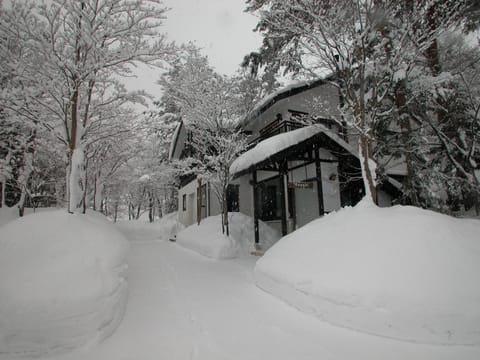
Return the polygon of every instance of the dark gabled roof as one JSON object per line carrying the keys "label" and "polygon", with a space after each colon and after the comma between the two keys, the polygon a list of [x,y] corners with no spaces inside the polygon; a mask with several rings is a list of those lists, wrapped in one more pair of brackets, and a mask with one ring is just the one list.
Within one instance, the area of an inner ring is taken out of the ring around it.
{"label": "dark gabled roof", "polygon": [[244,127],[250,123],[254,119],[278,102],[284,99],[298,94],[305,91],[327,83],[330,81],[334,80],[334,75],[330,75],[325,77],[317,79],[305,81],[298,82],[285,87],[278,90],[267,96],[257,103],[253,109],[240,120],[239,127]]}

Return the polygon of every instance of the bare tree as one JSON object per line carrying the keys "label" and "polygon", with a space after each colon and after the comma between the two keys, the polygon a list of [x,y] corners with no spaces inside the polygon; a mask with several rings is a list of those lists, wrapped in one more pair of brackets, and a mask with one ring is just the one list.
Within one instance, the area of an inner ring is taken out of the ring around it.
{"label": "bare tree", "polygon": [[239,117],[239,106],[237,80],[216,74],[209,65],[206,57],[202,56],[196,47],[188,47],[185,51],[185,55],[173,69],[170,74],[160,81],[166,94],[176,103],[179,109],[181,118],[189,135],[188,145],[192,151],[180,166],[180,171],[194,173],[200,178],[209,181],[222,208],[222,231],[229,235],[227,196],[227,190],[231,177],[229,172],[230,166],[235,159],[246,147],[246,138],[237,127],[237,121]]}
{"label": "bare tree", "polygon": [[54,126],[59,138],[67,148],[68,160],[67,183],[69,211],[74,211],[80,206],[84,191],[85,149],[90,135],[89,131],[93,132],[94,127],[89,127],[90,123],[101,118],[94,115],[100,105],[97,101],[99,93],[110,93],[112,98],[125,98],[126,94],[114,76],[130,75],[134,65],[139,62],[156,65],[161,65],[173,51],[173,47],[167,44],[159,29],[166,12],[159,0],[138,1],[132,0],[53,0],[47,3],[37,4],[13,1],[10,10],[5,12],[6,18],[2,31],[15,31],[28,46],[31,56],[16,67],[22,69],[21,73],[17,71],[16,76],[26,79],[34,79],[42,96],[31,97],[31,101],[36,103],[57,120]]}

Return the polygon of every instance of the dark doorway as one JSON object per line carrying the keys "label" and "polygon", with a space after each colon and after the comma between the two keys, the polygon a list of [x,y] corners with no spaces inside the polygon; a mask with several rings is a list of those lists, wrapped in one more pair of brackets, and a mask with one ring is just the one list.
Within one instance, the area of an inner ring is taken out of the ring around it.
{"label": "dark doorway", "polygon": [[227,190],[227,208],[228,212],[238,212],[239,210],[239,185],[237,185],[229,184]]}

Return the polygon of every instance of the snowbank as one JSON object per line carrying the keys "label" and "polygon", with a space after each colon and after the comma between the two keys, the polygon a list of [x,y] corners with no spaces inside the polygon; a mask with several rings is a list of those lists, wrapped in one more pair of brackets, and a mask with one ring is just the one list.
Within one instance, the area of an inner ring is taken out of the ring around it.
{"label": "snowbank", "polygon": [[18,218],[19,216],[19,212],[17,207],[4,207],[0,208],[0,226],[4,225]]}
{"label": "snowbank", "polygon": [[[230,231],[230,236],[228,237],[221,232],[221,216],[219,215],[210,217],[203,219],[200,225],[194,224],[181,231],[177,235],[177,243],[185,247],[195,251],[205,256],[216,259],[221,259],[234,258],[240,255],[248,255],[254,248],[254,236],[253,219],[241,213],[229,213]],[[262,247],[268,248],[280,238],[280,236],[277,231],[260,221],[259,224],[260,237],[262,240]]]}
{"label": "snowbank", "polygon": [[183,224],[179,223],[177,212],[173,212],[155,220],[154,222],[150,223],[148,217],[148,212],[137,220],[122,220],[117,222],[116,225],[120,228],[123,233],[127,234],[127,237],[132,241],[147,241],[159,239],[164,240],[168,240],[175,237],[178,231],[182,230],[184,228]]}
{"label": "snowbank", "polygon": [[168,240],[175,238],[177,233],[185,228],[185,226],[179,222],[178,217],[178,212],[174,212],[164,216],[157,221],[158,225],[162,230],[162,238]]}
{"label": "snowbank", "polygon": [[412,207],[378,208],[367,202],[363,201],[354,208],[347,208],[314,221],[282,239],[257,262],[255,276],[257,285],[303,311],[314,314],[324,320],[333,324],[373,334],[415,342],[443,344],[480,344],[480,283],[478,279],[480,272],[480,221],[459,219]]}
{"label": "snowbank", "polygon": [[128,249],[128,242],[116,228],[104,218],[93,215],[69,214],[63,210],[36,213],[11,222],[0,229],[0,354],[15,356],[35,356],[66,351],[87,343],[101,340],[112,333],[121,321],[127,299],[126,265],[125,260]]}

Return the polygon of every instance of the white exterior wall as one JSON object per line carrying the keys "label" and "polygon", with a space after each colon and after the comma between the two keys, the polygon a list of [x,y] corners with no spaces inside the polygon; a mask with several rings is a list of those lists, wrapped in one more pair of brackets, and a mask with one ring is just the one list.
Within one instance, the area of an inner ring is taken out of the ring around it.
{"label": "white exterior wall", "polygon": [[253,204],[253,187],[250,183],[250,173],[239,178],[239,208],[240,212],[253,218],[253,211],[254,213]]}
{"label": "white exterior wall", "polygon": [[[191,225],[196,222],[197,216],[197,189],[198,183],[196,179],[179,189],[178,194],[178,216],[179,220],[183,225],[187,226]],[[183,196],[186,195],[186,210],[183,209]]]}
{"label": "white exterior wall", "polygon": [[324,209],[325,212],[329,212],[334,211],[340,209],[341,205],[340,186],[339,182],[338,167],[338,163],[332,163],[323,162],[321,165],[321,172],[323,193]]}
{"label": "white exterior wall", "polygon": [[[197,197],[198,181],[195,179],[183,187],[179,189],[178,194],[178,216],[179,220],[183,225],[188,226],[196,223],[197,219]],[[209,186],[207,183],[207,203],[205,208],[207,212],[207,216],[212,216],[217,215],[221,213],[221,207],[212,189],[209,190]],[[183,195],[186,195],[186,210],[183,210]]]}
{"label": "white exterior wall", "polygon": [[221,204],[218,199],[213,188],[210,188],[209,197],[210,198],[209,203],[209,212],[210,210],[209,216],[213,216],[216,215],[221,214]]}

